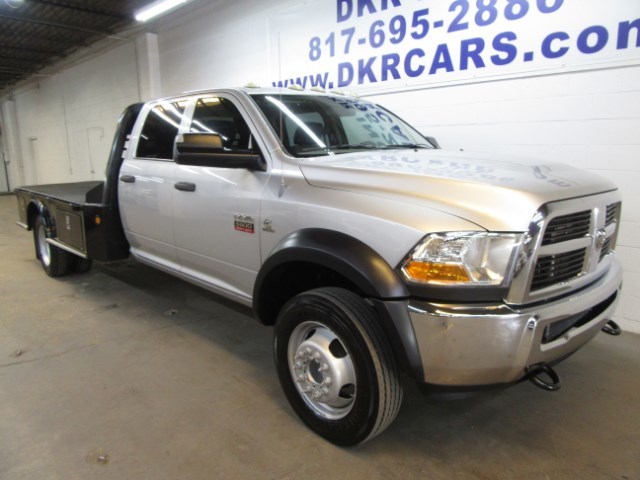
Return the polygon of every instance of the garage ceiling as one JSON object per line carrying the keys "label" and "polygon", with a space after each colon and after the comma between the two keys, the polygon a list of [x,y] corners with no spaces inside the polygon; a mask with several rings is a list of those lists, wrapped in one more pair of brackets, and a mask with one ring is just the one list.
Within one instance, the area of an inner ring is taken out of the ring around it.
{"label": "garage ceiling", "polygon": [[151,0],[0,0],[0,91],[54,63],[78,49],[86,47],[97,41],[114,34],[125,27],[134,23],[134,12],[151,2]]}

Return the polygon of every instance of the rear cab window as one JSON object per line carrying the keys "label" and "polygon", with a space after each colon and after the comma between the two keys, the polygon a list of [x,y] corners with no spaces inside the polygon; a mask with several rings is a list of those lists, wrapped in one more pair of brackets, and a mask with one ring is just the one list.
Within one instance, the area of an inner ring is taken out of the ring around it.
{"label": "rear cab window", "polygon": [[183,99],[179,99],[161,103],[152,108],[148,113],[141,131],[136,152],[136,157],[141,158],[168,160],[173,160],[173,153],[174,143],[184,117],[186,108],[189,104],[188,100]]}

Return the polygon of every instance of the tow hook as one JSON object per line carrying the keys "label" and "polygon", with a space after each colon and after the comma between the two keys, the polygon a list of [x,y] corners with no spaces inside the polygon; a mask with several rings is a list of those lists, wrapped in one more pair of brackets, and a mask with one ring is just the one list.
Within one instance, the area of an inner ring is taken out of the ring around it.
{"label": "tow hook", "polygon": [[622,332],[622,331],[619,325],[614,321],[610,319],[607,322],[602,328],[601,331],[609,335],[615,336],[619,336]]}
{"label": "tow hook", "polygon": [[[531,366],[526,368],[526,378],[530,380],[534,385],[546,391],[554,392],[560,389],[561,385],[559,376],[555,370],[551,366],[543,364]],[[541,378],[541,375],[545,375],[546,378]]]}

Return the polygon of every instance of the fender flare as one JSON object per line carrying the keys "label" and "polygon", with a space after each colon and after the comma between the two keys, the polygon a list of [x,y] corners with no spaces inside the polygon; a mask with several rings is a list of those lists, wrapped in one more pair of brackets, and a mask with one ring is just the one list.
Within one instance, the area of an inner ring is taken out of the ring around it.
{"label": "fender flare", "polygon": [[37,215],[39,215],[43,218],[43,222],[45,226],[51,233],[55,233],[55,223],[51,218],[50,213],[46,206],[39,200],[31,200],[27,208],[27,222],[29,229],[33,229],[35,226],[35,219],[36,215],[31,214],[28,212],[32,211],[32,205],[37,211]]}
{"label": "fender flare", "polygon": [[253,292],[253,307],[255,316],[262,324],[269,325],[274,323],[278,313],[273,308],[272,295],[276,288],[273,280],[278,269],[292,263],[314,264],[334,271],[356,286],[363,296],[368,299],[375,309],[403,370],[416,379],[423,379],[423,369],[418,344],[408,312],[407,303],[410,292],[393,268],[372,248],[360,240],[346,234],[328,229],[308,228],[291,233],[280,241],[263,264],[256,279]]}
{"label": "fender flare", "polygon": [[255,313],[261,318],[259,309],[261,292],[270,273],[279,266],[293,262],[301,262],[315,264],[331,269],[349,280],[367,297],[386,299],[405,298],[409,296],[409,291],[396,273],[380,255],[362,241],[343,233],[326,229],[308,228],[291,233],[280,241],[263,264],[258,274],[253,290],[254,308],[259,308]]}

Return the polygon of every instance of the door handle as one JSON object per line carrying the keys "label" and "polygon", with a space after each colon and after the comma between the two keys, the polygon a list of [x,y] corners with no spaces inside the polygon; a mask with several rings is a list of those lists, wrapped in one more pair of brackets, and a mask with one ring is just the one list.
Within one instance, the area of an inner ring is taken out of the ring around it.
{"label": "door handle", "polygon": [[174,188],[181,191],[190,192],[195,192],[196,190],[196,185],[195,183],[185,182],[178,182],[174,184]]}
{"label": "door handle", "polygon": [[120,175],[120,180],[125,183],[135,183],[135,176],[129,175],[122,175],[121,177]]}

